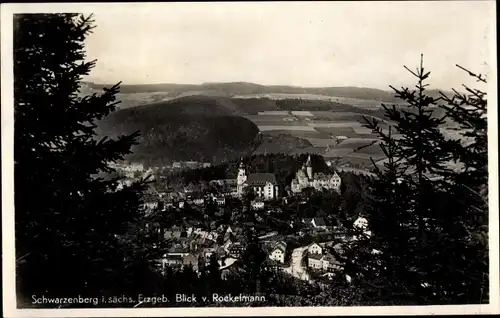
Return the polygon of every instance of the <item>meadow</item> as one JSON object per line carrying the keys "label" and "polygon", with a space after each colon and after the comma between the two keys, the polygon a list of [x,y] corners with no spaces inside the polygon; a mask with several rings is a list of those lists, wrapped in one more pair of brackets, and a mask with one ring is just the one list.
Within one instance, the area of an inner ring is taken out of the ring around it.
{"label": "meadow", "polygon": [[[366,169],[371,163],[371,157],[374,161],[383,159],[384,155],[378,144],[378,139],[371,130],[363,126],[365,112],[359,113],[352,111],[292,111],[262,111],[255,115],[244,116],[255,123],[263,135],[267,138],[265,143],[258,149],[257,153],[285,152],[291,154],[313,153],[321,155],[329,159],[336,158],[340,165]],[[295,144],[302,146],[293,148],[283,146],[284,141],[283,136],[289,136],[295,138]],[[306,140],[311,146],[304,147]]]}

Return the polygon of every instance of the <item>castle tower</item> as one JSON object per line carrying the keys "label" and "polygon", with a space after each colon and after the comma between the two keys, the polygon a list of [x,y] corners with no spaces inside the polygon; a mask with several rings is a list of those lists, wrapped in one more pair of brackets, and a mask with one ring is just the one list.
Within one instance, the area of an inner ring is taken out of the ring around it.
{"label": "castle tower", "polygon": [[243,194],[243,190],[244,184],[245,184],[247,179],[246,170],[243,162],[243,158],[242,158],[239,166],[237,178],[237,191],[239,195],[242,195]]}
{"label": "castle tower", "polygon": [[309,156],[306,163],[307,177],[308,175],[309,180],[312,180],[313,178],[313,173],[311,161],[311,157],[309,154]]}

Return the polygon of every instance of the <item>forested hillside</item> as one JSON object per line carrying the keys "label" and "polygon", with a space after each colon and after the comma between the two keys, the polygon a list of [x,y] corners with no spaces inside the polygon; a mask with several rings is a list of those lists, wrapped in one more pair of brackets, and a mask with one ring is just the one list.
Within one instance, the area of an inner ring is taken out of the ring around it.
{"label": "forested hillside", "polygon": [[117,111],[98,123],[99,133],[103,135],[113,136],[136,131],[140,131],[139,144],[133,147],[134,153],[129,156],[128,160],[139,161],[149,164],[165,164],[175,160],[220,161],[237,158],[246,153],[251,153],[258,144],[258,127],[250,121],[238,115],[238,111],[220,103],[216,99],[204,98],[185,98],[170,102],[158,103],[146,106],[129,108]]}

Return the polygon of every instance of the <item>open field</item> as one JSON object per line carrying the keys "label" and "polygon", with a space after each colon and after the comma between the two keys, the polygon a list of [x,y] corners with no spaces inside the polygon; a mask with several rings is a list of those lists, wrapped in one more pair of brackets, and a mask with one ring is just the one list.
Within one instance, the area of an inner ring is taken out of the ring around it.
{"label": "open field", "polygon": [[346,121],[355,122],[359,122],[364,119],[363,118],[364,114],[353,112],[344,112],[324,111],[312,111],[311,113],[315,122],[324,122],[322,121],[333,122]]}
{"label": "open field", "polygon": [[372,130],[366,127],[360,126],[355,126],[357,127],[353,127],[353,129],[357,134],[362,135],[370,135],[372,134]]}
{"label": "open field", "polygon": [[261,125],[263,126],[258,125],[258,127],[261,131],[280,130],[300,131],[315,131],[314,127],[306,126],[300,126],[294,125],[293,123],[289,125],[284,124],[277,126],[279,125]]}
{"label": "open field", "polygon": [[323,147],[334,146],[338,143],[337,142],[335,139],[329,138],[330,139],[322,138],[304,138],[307,139],[313,146],[318,147]]}
{"label": "open field", "polygon": [[359,159],[370,160],[370,158],[374,160],[375,161],[381,160],[385,158],[385,156],[381,150],[380,151],[378,154],[369,154],[365,153],[362,151],[357,151],[347,154],[349,155],[344,156],[344,158],[348,159],[350,158],[355,159]]}
{"label": "open field", "polygon": [[366,109],[375,109],[380,107],[382,103],[387,104],[391,104],[391,102],[386,102],[378,100],[353,98],[347,97],[329,96],[317,94],[290,94],[272,93],[267,94],[253,94],[235,95],[232,97],[241,99],[248,98],[266,98],[276,100],[295,99],[324,101],[340,103],[347,104]]}
{"label": "open field", "polygon": [[353,148],[371,145],[375,142],[376,142],[380,139],[370,138],[349,138],[345,140],[338,144],[336,148]]}
{"label": "open field", "polygon": [[332,100],[336,102],[341,103],[347,104],[366,109],[376,109],[380,107],[382,103],[384,103],[385,102],[374,100],[369,100],[354,98],[337,97],[333,97]]}
{"label": "open field", "polygon": [[315,130],[313,131],[281,130],[269,130],[271,131],[266,131],[262,133],[265,135],[277,136],[283,134],[284,134],[306,139],[310,138],[321,139],[331,139],[329,134]]}
{"label": "open field", "polygon": [[353,149],[349,148],[333,148],[323,154],[324,157],[327,158],[341,158],[346,156],[351,153],[352,153]]}
{"label": "open field", "polygon": [[309,111],[291,111],[292,115],[302,117],[314,117],[313,113]]}
{"label": "open field", "polygon": [[342,158],[345,160],[351,159],[356,162],[360,160],[363,162],[367,160],[370,161],[370,157],[375,161],[385,158],[385,156],[382,151],[377,140],[369,139],[358,139],[352,138],[344,141],[324,154],[325,157],[334,158],[332,157]]}
{"label": "open field", "polygon": [[344,136],[349,138],[358,137],[362,137],[362,136],[355,132],[355,130],[351,127],[315,127],[316,131],[335,136]]}
{"label": "open field", "polygon": [[348,166],[361,169],[369,170],[374,168],[374,166],[372,162],[369,158],[367,159],[356,158],[349,156],[344,156],[339,159],[337,163],[340,166]]}
{"label": "open field", "polygon": [[324,95],[312,94],[296,94],[290,93],[292,94],[280,93],[265,93],[261,94],[252,94],[236,95],[232,97],[237,98],[267,98],[277,100],[294,99],[313,100],[332,101],[335,97],[328,96]]}
{"label": "open field", "polygon": [[374,143],[361,149],[356,151],[355,153],[362,153],[368,155],[378,155],[382,153],[382,151],[380,147],[380,142],[378,139],[377,142]]}
{"label": "open field", "polygon": [[290,114],[290,112],[288,111],[259,111],[258,114],[260,116],[271,115],[286,116]]}
{"label": "open field", "polygon": [[297,122],[298,120],[297,118],[292,116],[286,115],[249,115],[247,116],[243,116],[245,117],[253,122],[257,125],[261,125],[261,124],[265,125],[267,123],[273,123],[278,124],[292,122]]}
{"label": "open field", "polygon": [[157,92],[155,93],[144,93],[122,94],[118,94],[117,99],[121,102],[118,105],[119,108],[127,108],[141,105],[166,101],[170,100],[174,98],[171,93],[161,92]]}
{"label": "open field", "polygon": [[325,150],[325,148],[321,147],[307,147],[305,148],[296,148],[291,151],[291,154],[297,155],[304,154],[314,154],[323,155]]}
{"label": "open field", "polygon": [[336,128],[355,127],[362,127],[361,123],[353,121],[341,121],[337,122],[308,122],[308,125],[312,127],[325,128]]}

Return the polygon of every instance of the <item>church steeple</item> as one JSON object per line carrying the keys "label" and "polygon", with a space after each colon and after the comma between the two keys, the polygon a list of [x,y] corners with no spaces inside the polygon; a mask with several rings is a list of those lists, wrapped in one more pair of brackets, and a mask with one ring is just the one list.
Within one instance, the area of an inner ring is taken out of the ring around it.
{"label": "church steeple", "polygon": [[243,162],[243,158],[241,158],[240,164],[238,169],[237,182],[237,191],[240,196],[243,194],[243,189],[247,179],[247,177],[244,163]]}
{"label": "church steeple", "polygon": [[311,161],[311,156],[309,155],[306,163],[307,177],[308,175],[309,180],[312,180],[313,178],[313,173]]}
{"label": "church steeple", "polygon": [[307,167],[312,167],[311,162],[311,157],[309,154],[306,164]]}

